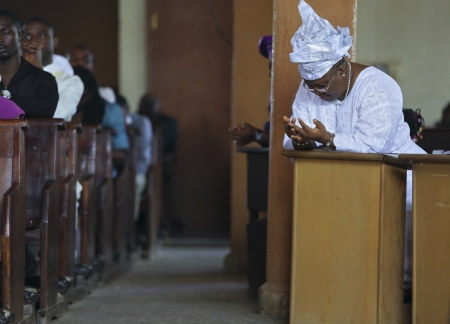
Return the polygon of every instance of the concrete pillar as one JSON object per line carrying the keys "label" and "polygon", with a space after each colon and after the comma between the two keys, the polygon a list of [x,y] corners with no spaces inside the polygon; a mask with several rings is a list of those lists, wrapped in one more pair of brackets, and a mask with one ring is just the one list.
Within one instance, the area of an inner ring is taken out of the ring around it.
{"label": "concrete pillar", "polygon": [[[230,127],[239,123],[247,122],[258,128],[262,128],[264,123],[269,119],[268,107],[270,94],[269,60],[260,55],[258,49],[258,42],[261,36],[272,34],[272,0],[234,0],[233,5],[234,22],[233,27],[233,65],[232,88],[232,110]],[[231,202],[231,253],[225,257],[225,270],[230,273],[236,273],[245,272],[247,265],[247,251],[246,226],[249,218],[247,208],[247,170],[245,154],[236,152],[236,147],[232,145]]]}
{"label": "concrete pillar", "polygon": [[[274,0],[274,18],[273,22],[274,36],[274,45],[272,89],[271,138],[268,210],[267,273],[266,283],[259,290],[259,311],[263,314],[289,316],[290,279],[291,273],[292,217],[293,166],[289,159],[282,156],[284,130],[281,117],[291,115],[291,108],[301,80],[297,65],[289,61],[289,53],[293,52],[289,41],[301,24],[301,19],[297,7],[300,0]],[[333,26],[349,27],[351,35],[355,37],[356,25],[356,0],[310,0],[307,1],[318,14],[331,22]],[[355,41],[352,49],[354,54]]]}
{"label": "concrete pillar", "polygon": [[146,92],[147,86],[146,63],[147,65],[146,45],[146,22],[147,17],[146,6],[146,0],[119,0],[118,4],[119,10],[119,88],[121,93],[128,99],[130,108],[133,112],[137,110],[139,101],[142,95]]}

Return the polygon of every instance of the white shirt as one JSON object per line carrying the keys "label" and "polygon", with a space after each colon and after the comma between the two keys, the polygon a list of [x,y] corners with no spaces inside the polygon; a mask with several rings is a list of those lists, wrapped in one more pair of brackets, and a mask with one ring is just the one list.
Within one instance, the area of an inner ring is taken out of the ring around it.
{"label": "white shirt", "polygon": [[[403,113],[403,101],[401,89],[393,79],[383,72],[373,67],[368,67],[360,73],[346,99],[341,105],[320,99],[317,95],[304,88],[302,80],[293,105],[293,118],[300,118],[309,126],[314,128],[313,119],[321,121],[329,132],[335,133],[334,143],[337,151],[364,153],[398,153],[425,154],[425,152],[411,140],[409,126],[404,120]],[[285,134],[284,143],[284,148],[293,151],[292,140]]]}
{"label": "white shirt", "polygon": [[58,87],[59,99],[57,107],[53,118],[62,118],[66,121],[71,121],[73,115],[76,113],[78,104],[82,96],[84,89],[84,84],[78,76],[71,76],[67,74],[61,69],[57,63],[53,63],[44,67],[44,71],[51,73],[55,77]]}

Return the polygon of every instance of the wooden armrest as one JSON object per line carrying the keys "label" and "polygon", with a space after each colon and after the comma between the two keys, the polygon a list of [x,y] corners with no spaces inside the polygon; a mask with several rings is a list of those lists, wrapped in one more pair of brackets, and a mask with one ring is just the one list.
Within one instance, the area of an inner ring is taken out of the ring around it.
{"label": "wooden armrest", "polygon": [[65,130],[65,123],[64,119],[54,118],[30,118],[32,119],[27,119],[29,124],[32,125],[38,125],[57,126],[61,130]]}
{"label": "wooden armrest", "polygon": [[[20,184],[14,182],[4,195],[4,200],[2,222],[1,234],[2,236],[1,241],[2,251],[0,261],[4,261],[8,265],[11,257],[10,253],[11,249],[11,233],[15,231],[12,228],[12,222],[13,212],[18,202],[16,201],[19,190]],[[9,265],[7,268],[3,267],[4,271],[3,276],[11,278],[10,269]],[[4,256],[5,260],[2,260]]]}
{"label": "wooden armrest", "polygon": [[[9,189],[8,189],[4,195],[3,217],[2,218],[2,237],[4,238],[9,237],[11,233],[10,229],[12,213],[14,206],[14,200],[19,189],[20,184],[18,183],[13,183]],[[3,238],[1,243],[5,244],[5,240]]]}
{"label": "wooden armrest", "polygon": [[41,221],[44,222],[48,222],[48,217],[50,206],[50,195],[52,191],[55,186],[55,181],[53,180],[47,180],[47,181],[43,188],[42,193],[42,198]]}
{"label": "wooden armrest", "polygon": [[76,181],[75,177],[72,173],[64,179],[62,183],[61,194],[61,216],[63,217],[67,217],[68,215],[70,191],[69,189],[71,184]]}
{"label": "wooden armrest", "polygon": [[102,128],[100,124],[82,124],[82,128],[85,129],[90,130],[94,130],[98,133],[99,131],[100,133]]}
{"label": "wooden armrest", "polygon": [[66,125],[67,129],[76,129],[77,134],[78,133],[82,133],[83,130],[82,127],[81,123],[73,122],[67,122]]}
{"label": "wooden armrest", "polygon": [[27,120],[19,119],[15,119],[11,120],[0,120],[0,127],[20,127],[24,130],[28,130],[29,128],[29,124]]}

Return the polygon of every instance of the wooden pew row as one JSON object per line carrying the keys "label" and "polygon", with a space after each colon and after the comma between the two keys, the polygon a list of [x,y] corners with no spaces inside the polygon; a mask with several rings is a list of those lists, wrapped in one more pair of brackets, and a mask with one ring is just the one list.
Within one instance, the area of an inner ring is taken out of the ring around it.
{"label": "wooden pew row", "polygon": [[[133,216],[135,179],[134,158],[130,158],[122,173],[113,180],[112,173],[111,130],[100,130],[98,125],[65,124],[63,120],[53,119],[32,119],[28,121],[0,121],[0,131],[4,140],[0,145],[0,160],[2,176],[0,181],[2,216],[2,306],[4,311],[0,313],[0,324],[4,315],[6,323],[49,323],[52,319],[60,317],[67,311],[67,304],[79,300],[100,281],[109,282],[130,268],[131,255],[135,237]],[[36,304],[24,305],[24,283],[41,290]],[[76,211],[76,180],[80,181],[83,187],[77,218]],[[28,246],[28,258],[36,262],[26,262],[25,246]],[[131,135],[131,157],[135,154],[133,139]],[[23,129],[28,125],[29,129],[24,133]],[[25,269],[30,274],[25,276]]]}
{"label": "wooden pew row", "polygon": [[9,120],[0,122],[0,168],[1,172],[0,185],[1,240],[2,286],[1,312],[0,317],[2,323],[35,323],[35,315],[23,316],[24,300],[25,252],[25,226],[26,222],[25,215],[25,140],[24,129],[28,128],[28,121],[16,120]]}

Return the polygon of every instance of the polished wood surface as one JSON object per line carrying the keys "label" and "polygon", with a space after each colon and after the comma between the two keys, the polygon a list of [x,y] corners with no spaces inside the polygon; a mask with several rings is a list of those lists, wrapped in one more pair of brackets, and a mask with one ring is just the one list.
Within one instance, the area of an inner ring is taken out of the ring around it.
{"label": "polished wood surface", "polygon": [[60,132],[60,172],[62,181],[61,188],[60,232],[59,245],[59,275],[74,278],[75,254],[75,240],[76,218],[76,191],[78,152],[78,141],[77,134],[81,132],[81,125],[77,123],[67,123],[66,132]]}
{"label": "polished wood surface", "polygon": [[29,119],[29,129],[25,134],[26,192],[27,244],[40,245],[40,287],[41,291],[39,316],[47,318],[47,312],[57,304],[57,290],[59,247],[60,205],[61,178],[60,173],[60,155],[59,148],[60,144],[58,131],[65,129],[64,119]]}
{"label": "polished wood surface", "polygon": [[1,308],[13,313],[15,320],[11,323],[19,323],[23,318],[23,303],[25,259],[25,154],[24,129],[28,128],[28,122],[21,120],[13,121],[0,121],[0,165],[0,196],[1,230],[2,298]]}
{"label": "polished wood surface", "polygon": [[346,160],[342,155],[339,159],[328,159],[327,155],[334,153],[320,153],[317,158],[295,158],[294,211],[290,323],[401,323],[403,300],[403,273],[404,229],[406,169],[383,164],[383,156],[375,155]]}
{"label": "polished wood surface", "polygon": [[97,134],[100,130],[100,125],[92,124],[83,124],[83,133],[78,137],[79,153],[79,180],[83,187],[80,202],[78,216],[78,226],[80,234],[79,259],[79,263],[91,267],[93,266],[95,259],[95,233],[96,211],[96,206],[95,177],[97,150]]}
{"label": "polished wood surface", "polygon": [[312,159],[319,159],[338,160],[345,161],[378,162],[382,162],[386,164],[403,168],[411,168],[412,166],[407,159],[399,159],[397,154],[379,154],[359,153],[355,153],[332,151],[297,151],[285,150],[281,153],[285,156],[293,158]]}
{"label": "polished wood surface", "polygon": [[95,252],[97,267],[97,271],[99,271],[102,281],[110,281],[110,274],[109,270],[113,264],[113,189],[112,166],[111,135],[113,131],[104,129],[97,137],[97,145],[99,149],[97,151],[97,164],[95,182],[97,198],[97,213],[96,228],[95,232],[96,238]]}
{"label": "polished wood surface", "polygon": [[121,270],[127,270],[131,264],[129,263],[133,245],[131,232],[134,228],[133,224],[134,222],[135,182],[135,152],[134,137],[128,133],[128,137],[130,144],[129,157],[122,171],[114,180],[114,238],[113,243],[115,254],[115,259],[119,262]]}
{"label": "polished wood surface", "polygon": [[450,155],[436,154],[427,154],[429,155],[421,154],[401,154],[400,156],[399,154],[399,159],[407,161],[411,163],[415,163],[434,164],[449,164],[450,162]]}
{"label": "polished wood surface", "polygon": [[413,324],[430,323],[447,323],[450,315],[450,281],[448,277],[450,270],[450,236],[448,232],[450,225],[450,157],[446,156],[424,155],[420,156],[403,155],[399,157],[413,161],[413,277],[412,281],[413,293]]}

